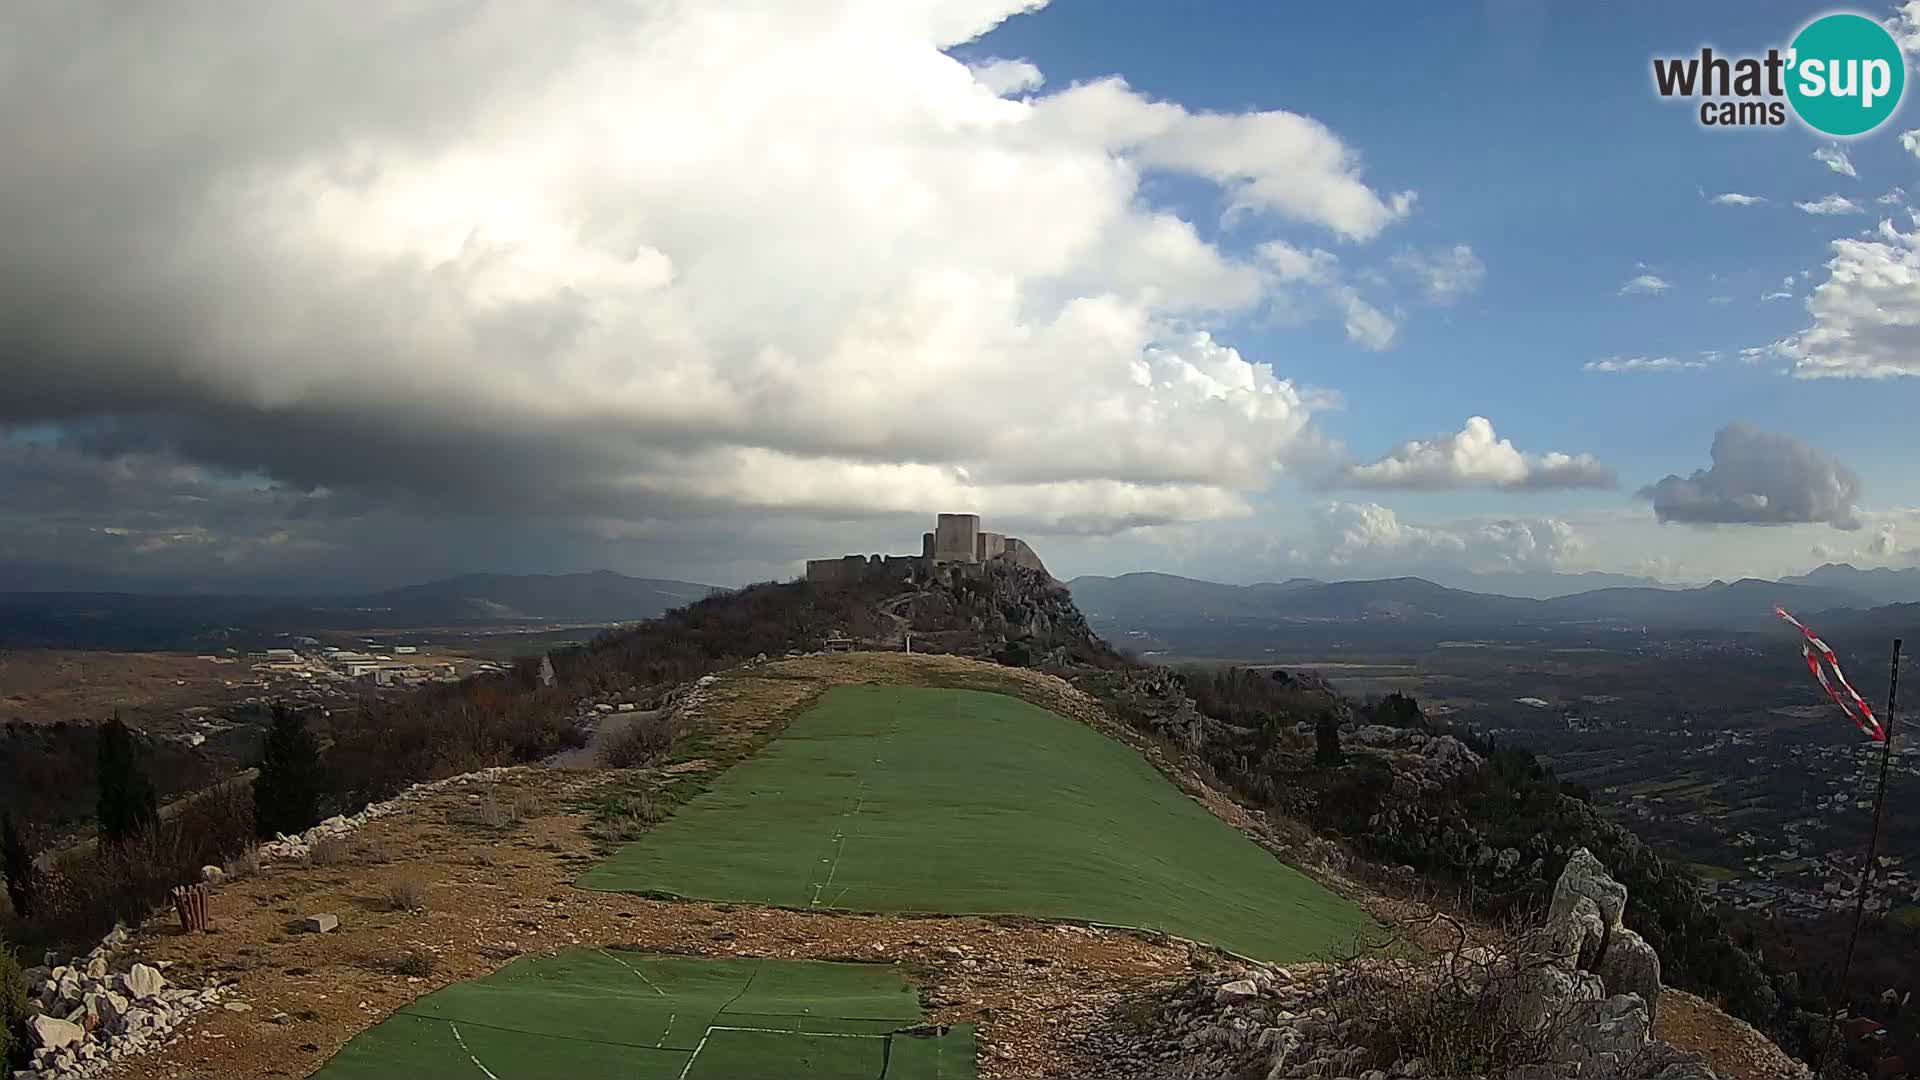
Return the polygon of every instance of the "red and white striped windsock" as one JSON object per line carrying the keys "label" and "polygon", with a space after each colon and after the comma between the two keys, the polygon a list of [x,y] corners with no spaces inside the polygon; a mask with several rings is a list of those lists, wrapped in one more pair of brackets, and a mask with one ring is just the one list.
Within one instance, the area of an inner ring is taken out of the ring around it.
{"label": "red and white striped windsock", "polygon": [[[1876,741],[1884,741],[1887,735],[1866,700],[1851,686],[1841,669],[1834,651],[1820,638],[1781,607],[1775,606],[1775,613],[1798,630],[1801,636],[1803,657],[1809,669],[1824,690],[1860,729]],[[1828,670],[1833,674],[1830,680]]]}

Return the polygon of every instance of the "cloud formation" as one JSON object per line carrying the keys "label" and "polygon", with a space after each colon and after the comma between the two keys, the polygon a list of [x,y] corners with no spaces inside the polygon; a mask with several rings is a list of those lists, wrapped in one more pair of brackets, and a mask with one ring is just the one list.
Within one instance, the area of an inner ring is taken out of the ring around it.
{"label": "cloud formation", "polygon": [[1670,285],[1666,280],[1654,274],[1646,273],[1637,276],[1624,283],[1618,291],[1621,295],[1644,294],[1658,294],[1669,289]]}
{"label": "cloud formation", "polygon": [[1796,201],[1795,206],[1807,214],[1826,216],[1861,213],[1862,208],[1852,200],[1836,193],[1831,193],[1817,200],[1809,201]]}
{"label": "cloud formation", "polygon": [[[0,17],[0,123],[10,162],[0,197],[1,428],[56,427],[65,452],[107,463],[146,459],[204,471],[215,500],[251,483],[301,504],[323,495],[445,515],[494,514],[618,527],[719,511],[834,516],[966,506],[1023,529],[1097,530],[1246,514],[1248,498],[1321,442],[1310,420],[1322,399],[1207,332],[1220,319],[1255,311],[1286,287],[1272,264],[1238,256],[1150,197],[1142,177],[1173,173],[1210,187],[1226,220],[1363,245],[1409,214],[1414,194],[1371,187],[1356,151],[1322,123],[1291,111],[1196,112],[1108,77],[1044,93],[1043,73],[1025,60],[967,66],[944,52],[1037,5],[1033,0],[861,0],[529,7],[423,0],[324,11],[277,4],[132,10],[99,0],[13,7]],[[1350,290],[1335,296],[1353,339],[1380,348],[1393,339],[1392,317]]]}
{"label": "cloud formation", "polygon": [[1615,473],[1590,454],[1569,455],[1564,453],[1526,454],[1518,450],[1510,440],[1499,438],[1488,418],[1470,417],[1461,431],[1402,443],[1386,456],[1374,462],[1345,466],[1331,482],[1332,486],[1381,489],[1428,490],[1479,488],[1506,490],[1538,490],[1576,488],[1611,488],[1618,482]]}
{"label": "cloud formation", "polygon": [[1711,450],[1712,465],[1688,476],[1670,475],[1638,491],[1639,497],[1652,500],[1657,520],[1664,523],[1780,525],[1798,523],[1825,523],[1837,529],[1852,531],[1862,527],[1856,506],[1861,494],[1861,481],[1851,468],[1793,435],[1764,432],[1742,423],[1732,423],[1717,431]]}
{"label": "cloud formation", "polygon": [[1768,201],[1763,197],[1733,192],[1728,192],[1713,196],[1710,201],[1716,205],[1749,206],[1764,204]]}
{"label": "cloud formation", "polygon": [[1605,373],[1646,372],[1669,372],[1704,368],[1708,365],[1702,360],[1685,360],[1664,357],[1633,357],[1629,358],[1613,357],[1587,362],[1582,367],[1583,371]]}
{"label": "cloud formation", "polygon": [[1813,323],[1772,346],[1769,352],[1792,360],[1792,373],[1799,378],[1882,378],[1920,375],[1920,228],[1904,233],[1884,219],[1871,238],[1845,237],[1832,242],[1833,257],[1826,263],[1827,279],[1814,287],[1806,305]]}
{"label": "cloud formation", "polygon": [[1431,252],[1407,251],[1394,256],[1390,261],[1393,266],[1413,277],[1431,303],[1444,306],[1477,290],[1485,279],[1485,265],[1467,244],[1458,244],[1449,249],[1439,249]]}
{"label": "cloud formation", "polygon": [[1297,572],[1361,578],[1372,574],[1447,570],[1472,573],[1557,569],[1584,551],[1584,542],[1573,525],[1552,518],[1457,522],[1444,525],[1420,525],[1401,521],[1394,511],[1378,504],[1334,501],[1315,508],[1309,533],[1284,543],[1280,561]]}
{"label": "cloud formation", "polygon": [[1829,144],[1815,149],[1811,157],[1825,165],[1833,172],[1850,178],[1857,177],[1857,172],[1845,149],[1837,144]]}

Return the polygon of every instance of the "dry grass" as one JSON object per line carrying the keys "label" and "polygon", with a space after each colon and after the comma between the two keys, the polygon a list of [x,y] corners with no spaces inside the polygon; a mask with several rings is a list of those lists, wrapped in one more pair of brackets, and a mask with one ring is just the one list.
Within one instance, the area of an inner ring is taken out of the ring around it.
{"label": "dry grass", "polygon": [[312,865],[322,867],[331,867],[340,865],[348,860],[348,847],[345,841],[335,837],[322,837],[314,842],[309,849],[308,860]]}
{"label": "dry grass", "polygon": [[395,881],[388,885],[385,897],[388,906],[391,910],[417,913],[427,910],[427,885],[416,877]]}

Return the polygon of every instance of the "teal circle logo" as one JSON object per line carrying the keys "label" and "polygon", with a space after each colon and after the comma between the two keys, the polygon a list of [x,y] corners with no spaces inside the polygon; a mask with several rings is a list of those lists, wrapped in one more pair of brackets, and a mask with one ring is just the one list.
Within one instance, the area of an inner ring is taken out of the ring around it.
{"label": "teal circle logo", "polygon": [[1812,128],[1833,136],[1854,136],[1873,130],[1894,113],[1904,89],[1905,62],[1898,44],[1884,27],[1861,14],[1837,13],[1818,18],[1802,29],[1790,45],[1787,95],[1797,115]]}

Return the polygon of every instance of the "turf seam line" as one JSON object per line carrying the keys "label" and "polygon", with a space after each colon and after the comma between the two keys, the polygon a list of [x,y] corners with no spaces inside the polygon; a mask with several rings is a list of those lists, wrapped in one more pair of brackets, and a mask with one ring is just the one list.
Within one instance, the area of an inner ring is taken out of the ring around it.
{"label": "turf seam line", "polygon": [[456,1024],[449,1021],[448,1026],[462,1050],[467,1052],[470,1061],[490,1080],[500,1080],[497,1076],[488,1069],[471,1051],[465,1043]]}
{"label": "turf seam line", "polygon": [[[847,835],[864,804],[864,792],[867,781],[867,774],[864,770],[856,788],[853,810],[845,816],[845,820],[835,838],[837,842],[829,873],[823,883],[815,886],[810,908],[817,908],[820,904],[820,895],[823,890],[830,887],[837,872],[838,863],[844,851]],[[881,741],[881,751],[885,750],[888,741],[897,734],[901,715],[897,708],[893,711],[892,722],[886,735]],[[834,908],[852,886],[843,889],[840,895],[828,904],[829,908]],[[883,762],[883,757],[875,757],[872,763],[877,765]]]}
{"label": "turf seam line", "polygon": [[600,949],[599,952],[629,971],[637,977],[657,994],[663,997],[667,997],[666,993],[649,979],[641,972],[605,949]]}
{"label": "turf seam line", "polygon": [[451,1027],[456,1023],[465,1023],[471,1027],[530,1037],[636,1050],[657,1049],[679,1052],[679,1048],[647,1047],[643,1044],[638,1044],[547,1032],[532,1032],[522,1029],[464,1019],[456,1022],[437,1016],[400,1010],[391,1015],[404,1016],[446,1024]]}
{"label": "turf seam line", "polygon": [[893,1033],[861,1033],[817,1032],[785,1029],[716,1025],[710,1025],[707,1029],[708,1033],[719,1031],[752,1032],[809,1037],[834,1037],[872,1039],[890,1039]]}

